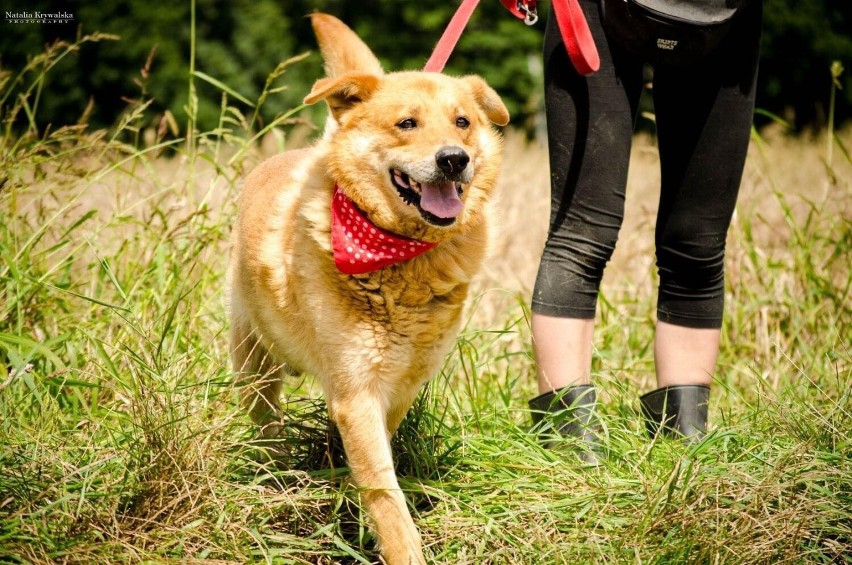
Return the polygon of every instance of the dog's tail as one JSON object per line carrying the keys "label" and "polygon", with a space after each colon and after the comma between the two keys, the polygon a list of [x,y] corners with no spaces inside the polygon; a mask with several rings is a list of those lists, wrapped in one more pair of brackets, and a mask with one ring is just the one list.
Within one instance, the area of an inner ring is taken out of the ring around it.
{"label": "dog's tail", "polygon": [[321,13],[312,13],[311,18],[312,25],[324,60],[326,75],[330,77],[336,77],[349,72],[358,72],[379,75],[383,74],[381,64],[366,44],[347,26],[334,16]]}

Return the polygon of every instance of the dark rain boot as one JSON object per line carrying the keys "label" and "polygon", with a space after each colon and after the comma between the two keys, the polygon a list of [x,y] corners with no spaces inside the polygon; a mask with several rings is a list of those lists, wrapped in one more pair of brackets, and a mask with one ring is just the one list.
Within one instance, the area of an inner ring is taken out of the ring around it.
{"label": "dark rain boot", "polygon": [[[581,448],[577,455],[587,465],[599,465],[602,455],[599,437],[600,433],[600,423],[595,410],[597,395],[592,384],[563,387],[554,392],[546,392],[529,401],[533,424],[540,429],[545,425],[551,426],[550,430],[563,436],[575,437],[581,440]],[[544,444],[547,448],[553,448],[556,442],[549,441]],[[539,426],[543,420],[547,420],[543,426]]]}
{"label": "dark rain boot", "polygon": [[655,390],[640,397],[641,409],[649,435],[654,438],[658,433],[667,437],[684,437],[689,444],[699,441],[704,437],[706,430],[710,387],[705,385],[672,385]]}

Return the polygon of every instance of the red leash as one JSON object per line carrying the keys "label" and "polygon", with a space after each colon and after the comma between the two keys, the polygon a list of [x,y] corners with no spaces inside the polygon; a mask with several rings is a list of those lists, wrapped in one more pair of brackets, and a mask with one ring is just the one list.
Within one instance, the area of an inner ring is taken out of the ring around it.
{"label": "red leash", "polygon": [[597,71],[600,66],[600,59],[590,30],[578,0],[553,0],[552,8],[556,14],[557,23],[569,56],[575,68],[580,74],[585,76]]}
{"label": "red leash", "polygon": [[442,72],[463,31],[480,0],[462,0],[461,4],[455,13],[434,49],[423,70],[427,72]]}
{"label": "red leash", "polygon": [[[553,0],[552,7],[556,15],[557,23],[569,56],[576,70],[583,75],[587,75],[598,70],[600,65],[600,59],[583,12],[577,0]],[[448,25],[424,68],[428,72],[441,72],[450,56],[479,1],[480,0],[463,0]],[[514,16],[525,20],[526,25],[532,25],[537,19],[536,0],[499,0]]]}

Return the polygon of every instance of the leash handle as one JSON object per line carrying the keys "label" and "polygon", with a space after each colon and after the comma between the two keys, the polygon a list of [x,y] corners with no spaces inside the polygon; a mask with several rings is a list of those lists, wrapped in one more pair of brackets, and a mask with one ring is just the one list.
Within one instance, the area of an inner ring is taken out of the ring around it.
{"label": "leash handle", "polygon": [[570,59],[578,73],[585,76],[597,71],[600,67],[600,59],[589,27],[578,0],[553,0],[552,8],[555,13],[558,26]]}
{"label": "leash handle", "polygon": [[427,72],[442,72],[448,60],[471,16],[478,4],[480,0],[462,0],[461,4],[455,13],[452,18],[433,51],[423,70]]}

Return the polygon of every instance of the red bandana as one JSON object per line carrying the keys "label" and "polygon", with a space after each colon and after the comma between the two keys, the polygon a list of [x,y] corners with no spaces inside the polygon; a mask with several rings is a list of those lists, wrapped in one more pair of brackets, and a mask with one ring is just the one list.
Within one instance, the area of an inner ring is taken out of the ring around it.
{"label": "red bandana", "polygon": [[434,247],[437,243],[418,241],[390,233],[376,226],[369,221],[361,210],[335,186],[331,209],[332,213],[332,244],[335,263],[339,270],[346,274],[361,274],[370,272],[417,257]]}

